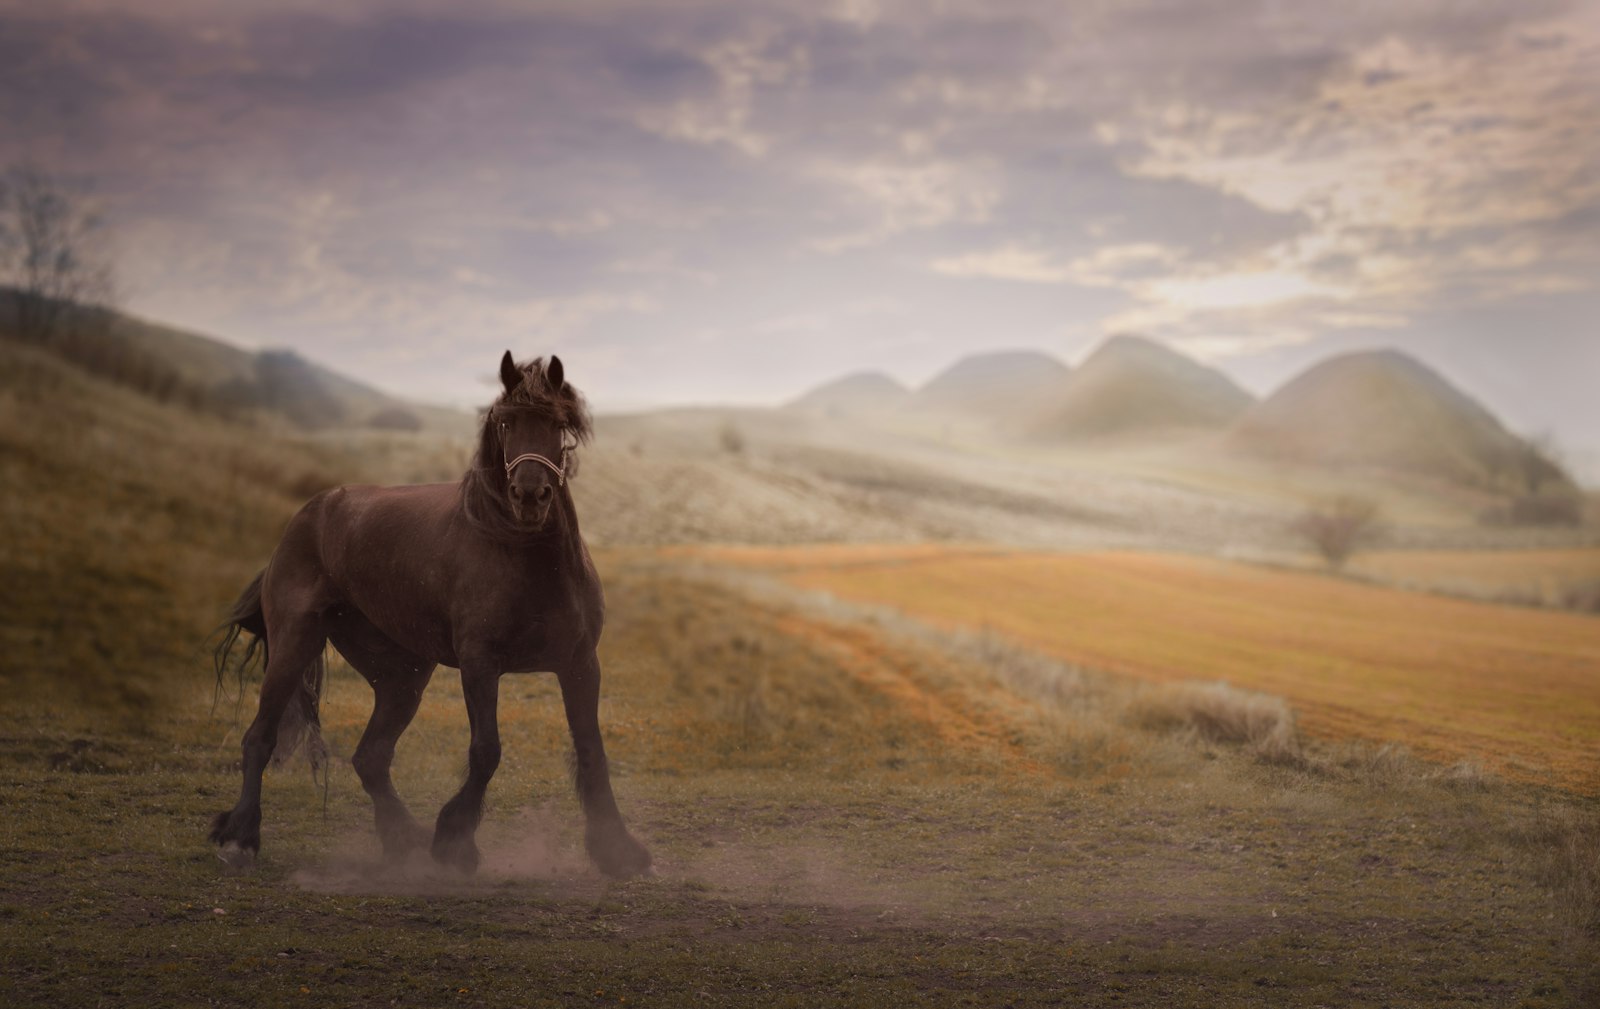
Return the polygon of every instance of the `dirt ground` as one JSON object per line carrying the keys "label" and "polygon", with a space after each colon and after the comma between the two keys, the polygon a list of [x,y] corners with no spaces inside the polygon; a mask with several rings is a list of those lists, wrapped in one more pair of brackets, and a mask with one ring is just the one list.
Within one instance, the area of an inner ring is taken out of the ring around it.
{"label": "dirt ground", "polygon": [[[212,716],[203,684],[136,733],[104,733],[71,710],[3,711],[0,997],[9,1005],[394,1004],[1061,1005],[1583,1005],[1600,991],[1580,873],[1561,853],[1593,841],[1593,803],[1564,794],[1449,777],[1391,751],[1331,750],[1302,766],[1280,766],[1182,732],[1148,732],[1122,723],[1084,686],[1054,708],[1016,694],[960,652],[909,639],[888,628],[838,622],[647,560],[606,559],[612,607],[603,716],[621,805],[657,858],[658,877],[619,883],[600,879],[581,852],[581,823],[564,776],[558,695],[546,678],[509,679],[501,694],[506,758],[491,790],[481,873],[466,879],[421,861],[383,865],[354,773],[336,761],[326,793],[301,766],[269,775],[262,861],[248,874],[229,874],[203,841],[205,819],[237,790],[237,723],[227,702]],[[464,763],[465,726],[456,686],[442,670],[396,761],[400,790],[424,816],[452,792]],[[333,753],[349,755],[370,703],[365,684],[336,666],[323,715]]]}

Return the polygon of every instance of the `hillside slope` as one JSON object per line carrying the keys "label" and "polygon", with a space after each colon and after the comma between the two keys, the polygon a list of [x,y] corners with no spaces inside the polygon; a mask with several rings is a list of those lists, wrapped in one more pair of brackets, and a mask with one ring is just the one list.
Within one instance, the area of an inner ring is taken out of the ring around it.
{"label": "hillside slope", "polygon": [[907,409],[921,413],[980,419],[1001,428],[1012,427],[1032,417],[1044,407],[1070,375],[1070,369],[1057,359],[1043,352],[1020,350],[970,355],[959,360],[914,391],[905,404]]}
{"label": "hillside slope", "polygon": [[[56,331],[34,345],[91,373],[163,400],[179,401],[217,414],[287,421],[305,430],[372,427],[459,435],[469,432],[473,419],[463,411],[409,401],[378,390],[312,362],[293,351],[274,349],[253,352],[207,336],[112,311],[69,310]],[[20,341],[12,318],[9,292],[0,288],[0,339]]]}
{"label": "hillside slope", "polygon": [[786,405],[786,409],[812,415],[843,419],[869,417],[886,413],[902,407],[910,397],[909,390],[889,376],[881,372],[858,372],[830,381],[803,394]]}
{"label": "hillside slope", "polygon": [[460,473],[462,453],[449,440],[430,435],[351,432],[342,438],[304,437],[233,421],[151,396],[79,368],[40,348],[0,339],[0,692],[12,703],[41,703],[75,711],[103,711],[118,719],[138,722],[168,690],[192,691],[207,673],[201,647],[231,600],[268,558],[284,523],[314,492],[339,483],[453,478]]}
{"label": "hillside slope", "polygon": [[[1355,353],[1330,359],[1301,374],[1248,412],[1229,435],[1229,446],[1260,457],[1312,465],[1390,469],[1476,487],[1514,489],[1524,480],[1531,459],[1529,444],[1507,430],[1488,410],[1414,358],[1393,350]],[[1554,470],[1545,478],[1566,481]]]}
{"label": "hillside slope", "polygon": [[1254,399],[1227,377],[1157,343],[1135,336],[1116,336],[1104,343],[1066,379],[1055,399],[1041,410],[1026,432],[1036,441],[1049,442],[1118,435],[1166,432],[1178,429],[1212,429],[1225,427],[1250,407]]}

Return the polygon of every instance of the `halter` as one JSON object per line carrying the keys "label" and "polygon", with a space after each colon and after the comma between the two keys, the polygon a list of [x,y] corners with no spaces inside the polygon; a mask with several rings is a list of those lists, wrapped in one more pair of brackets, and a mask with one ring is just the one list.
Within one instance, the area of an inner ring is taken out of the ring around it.
{"label": "halter", "polygon": [[[567,432],[563,431],[559,465],[542,454],[529,452],[521,454],[503,463],[508,483],[516,466],[524,461],[535,461],[545,466],[556,474],[559,486],[565,483],[569,451],[573,446],[566,442]],[[504,444],[502,440],[502,450],[504,453]]]}
{"label": "halter", "polygon": [[563,446],[562,453],[562,461],[559,466],[543,455],[535,453],[524,453],[505,463],[506,478],[509,480],[515,467],[523,461],[536,461],[546,466],[556,474],[559,486],[564,484],[566,474],[565,469],[567,450]]}

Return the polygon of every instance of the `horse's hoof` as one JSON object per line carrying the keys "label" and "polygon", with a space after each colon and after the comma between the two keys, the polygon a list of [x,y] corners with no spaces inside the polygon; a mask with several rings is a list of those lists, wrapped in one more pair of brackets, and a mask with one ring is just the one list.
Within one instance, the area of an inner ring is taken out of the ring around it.
{"label": "horse's hoof", "polygon": [[228,841],[221,845],[217,852],[218,857],[232,870],[246,870],[252,866],[255,858],[255,852],[251,849],[243,846],[236,841]]}
{"label": "horse's hoof", "polygon": [[432,833],[417,824],[413,823],[408,825],[379,828],[379,836],[385,859],[394,862],[405,862],[412,852],[428,848],[432,838]]}
{"label": "horse's hoof", "polygon": [[442,842],[435,840],[431,847],[431,856],[436,862],[453,868],[467,876],[474,875],[479,867],[480,855],[475,845],[471,840]]}
{"label": "horse's hoof", "polygon": [[627,833],[612,836],[603,841],[589,840],[588,846],[590,854],[602,874],[615,879],[646,878],[655,876],[652,859],[647,849]]}

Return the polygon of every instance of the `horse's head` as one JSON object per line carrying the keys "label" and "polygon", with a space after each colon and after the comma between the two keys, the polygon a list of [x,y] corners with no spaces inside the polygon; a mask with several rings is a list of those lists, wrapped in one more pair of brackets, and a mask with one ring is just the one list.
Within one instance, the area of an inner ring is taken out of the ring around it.
{"label": "horse's head", "polygon": [[483,464],[504,467],[506,503],[515,523],[532,531],[543,527],[550,517],[552,504],[570,472],[569,451],[589,434],[588,416],[581,396],[565,381],[563,365],[557,356],[518,366],[508,350],[501,360],[500,370],[503,392],[490,409],[486,422],[484,445],[498,444],[498,458],[483,458]]}

